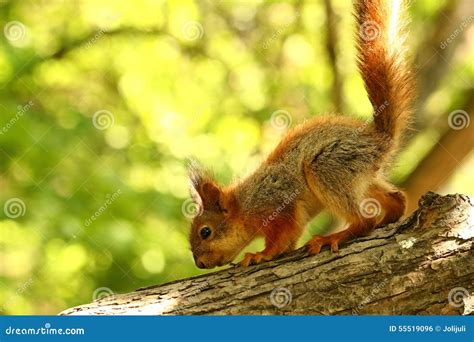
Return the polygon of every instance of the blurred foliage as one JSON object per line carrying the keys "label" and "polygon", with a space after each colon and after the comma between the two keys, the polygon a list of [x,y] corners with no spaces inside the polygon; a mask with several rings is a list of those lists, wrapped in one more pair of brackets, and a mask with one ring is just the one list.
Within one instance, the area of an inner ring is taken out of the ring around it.
{"label": "blurred foliage", "polygon": [[[119,1],[111,0],[43,1],[0,1],[0,19],[4,30],[0,45],[0,182],[0,203],[2,207],[11,199],[20,199],[17,215],[0,211],[0,307],[3,314],[54,314],[68,307],[91,301],[99,288],[105,287],[116,293],[203,273],[194,266],[187,242],[188,224],[181,207],[189,195],[183,162],[186,157],[195,156],[213,168],[221,181],[226,182],[250,172],[275,145],[283,132],[269,125],[270,114],[277,110],[288,110],[294,125],[313,115],[335,110],[330,97],[332,76],[325,48],[325,13],[322,1],[267,2],[259,1]],[[339,68],[344,80],[343,87],[346,112],[368,120],[371,109],[355,64],[351,1],[336,0],[333,4],[338,17]],[[444,1],[414,1],[411,44],[415,52],[426,28],[431,26]],[[431,100],[427,115],[438,116],[446,113],[466,87],[466,83],[451,75]],[[395,176],[404,178],[437,139],[428,133],[415,139],[400,161]],[[452,64],[468,79],[474,75],[472,45],[457,55]],[[332,218],[323,214],[313,223],[303,239],[325,226]],[[474,188],[472,180],[468,183],[468,167],[456,175],[456,184],[468,184],[470,191]]]}

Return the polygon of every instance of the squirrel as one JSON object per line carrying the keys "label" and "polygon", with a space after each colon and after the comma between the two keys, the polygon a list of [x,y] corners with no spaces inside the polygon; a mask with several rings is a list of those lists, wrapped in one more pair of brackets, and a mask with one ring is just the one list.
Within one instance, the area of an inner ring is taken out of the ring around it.
{"label": "squirrel", "polygon": [[[295,249],[298,240],[308,222],[324,209],[345,220],[348,224],[344,230],[325,236],[315,236],[305,245],[310,254],[318,254],[326,244],[334,252],[338,252],[340,244],[350,239],[368,234],[377,226],[396,222],[404,215],[406,199],[403,192],[387,181],[385,174],[398,149],[402,134],[409,124],[413,99],[413,78],[406,57],[404,25],[404,15],[407,5],[405,0],[395,0],[389,9],[387,0],[355,0],[355,14],[357,25],[357,55],[358,67],[373,108],[373,121],[369,123],[345,116],[331,115],[314,117],[290,130],[262,164],[250,176],[226,186],[219,185],[212,174],[195,160],[190,161],[188,167],[191,196],[199,208],[199,213],[193,218],[190,234],[190,242],[196,266],[200,268],[211,268],[228,264],[256,237],[264,237],[265,250],[255,253],[246,253],[240,264],[246,266],[268,261]],[[363,208],[367,201],[371,202],[377,208]]]}

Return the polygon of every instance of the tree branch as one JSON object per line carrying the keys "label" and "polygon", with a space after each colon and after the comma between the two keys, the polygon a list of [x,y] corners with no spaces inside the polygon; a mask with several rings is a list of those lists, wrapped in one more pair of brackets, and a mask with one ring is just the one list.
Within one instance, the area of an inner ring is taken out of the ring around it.
{"label": "tree branch", "polygon": [[469,198],[462,195],[439,196],[428,192],[420,201],[420,208],[406,220],[377,229],[370,236],[358,239],[342,247],[338,255],[325,250],[318,255],[308,256],[303,248],[277,260],[246,268],[235,267],[209,274],[142,289],[131,293],[108,296],[92,303],[65,310],[61,315],[168,314],[397,314],[471,314],[474,310],[474,255],[472,251],[474,236],[474,207]]}

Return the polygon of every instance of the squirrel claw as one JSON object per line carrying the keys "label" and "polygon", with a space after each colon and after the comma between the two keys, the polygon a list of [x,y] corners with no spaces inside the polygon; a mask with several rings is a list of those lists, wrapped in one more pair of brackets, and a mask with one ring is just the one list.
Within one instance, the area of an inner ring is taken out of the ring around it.
{"label": "squirrel claw", "polygon": [[311,239],[306,245],[306,247],[309,253],[313,255],[315,254],[319,254],[323,246],[327,245],[331,247],[331,251],[335,253],[339,252],[339,247],[338,245],[341,239],[336,235],[338,234],[332,234],[328,236],[316,236]]}
{"label": "squirrel claw", "polygon": [[248,266],[260,264],[261,262],[270,260],[266,255],[261,252],[257,252],[259,253],[246,253],[243,259],[240,263],[240,265],[246,267]]}

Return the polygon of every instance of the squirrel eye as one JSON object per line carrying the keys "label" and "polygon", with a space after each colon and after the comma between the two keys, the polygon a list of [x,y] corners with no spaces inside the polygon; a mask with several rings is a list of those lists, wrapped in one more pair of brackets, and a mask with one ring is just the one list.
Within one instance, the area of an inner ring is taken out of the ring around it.
{"label": "squirrel eye", "polygon": [[211,228],[210,228],[206,226],[204,227],[200,230],[200,234],[202,238],[203,239],[204,239],[208,238],[211,234]]}

